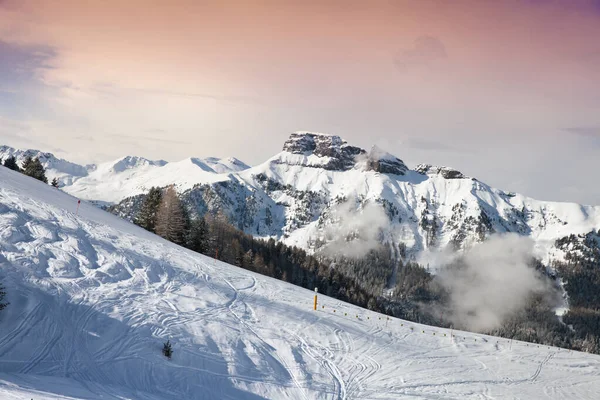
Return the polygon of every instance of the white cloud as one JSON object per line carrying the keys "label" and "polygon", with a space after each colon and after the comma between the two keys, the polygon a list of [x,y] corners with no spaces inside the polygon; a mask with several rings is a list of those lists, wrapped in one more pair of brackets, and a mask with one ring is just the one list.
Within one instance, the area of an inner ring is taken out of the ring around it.
{"label": "white cloud", "polygon": [[371,250],[376,248],[380,243],[380,237],[389,227],[389,220],[384,211],[383,208],[371,202],[365,202],[361,203],[354,199],[350,199],[331,208],[329,224],[324,229],[325,236],[328,241],[326,245],[321,251],[326,254],[331,255],[341,255],[349,257],[359,257],[365,255]]}
{"label": "white cloud", "polygon": [[435,280],[450,293],[450,304],[445,316],[455,324],[453,326],[475,331],[487,331],[500,327],[506,319],[524,308],[532,294],[549,292],[549,287],[536,270],[530,266],[534,250],[533,241],[515,234],[494,236],[482,243],[476,245],[459,259],[446,259],[444,263],[459,265],[459,267],[439,269]]}
{"label": "white cloud", "polygon": [[395,58],[394,62],[399,69],[403,71],[409,70],[412,68],[416,68],[429,67],[447,58],[447,53],[446,48],[440,39],[430,36],[421,36],[415,40],[414,45],[412,48],[399,51]]}

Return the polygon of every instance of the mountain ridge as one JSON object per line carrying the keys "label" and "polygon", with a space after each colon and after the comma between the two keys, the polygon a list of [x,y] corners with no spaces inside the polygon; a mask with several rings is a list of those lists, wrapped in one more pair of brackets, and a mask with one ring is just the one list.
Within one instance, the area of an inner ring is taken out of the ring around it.
{"label": "mountain ridge", "polygon": [[[427,256],[428,252],[464,249],[497,233],[513,232],[534,239],[539,259],[547,263],[564,258],[563,251],[555,246],[555,240],[571,234],[583,234],[600,229],[600,206],[588,206],[570,203],[540,201],[518,194],[497,189],[449,167],[420,164],[411,169],[399,158],[375,147],[369,151],[350,145],[337,135],[301,131],[292,133],[280,152],[261,164],[250,167],[236,159],[223,160],[190,158],[171,163],[128,157],[118,159],[131,161],[131,166],[110,172],[98,166],[86,169],[86,177],[64,174],[59,179],[63,190],[80,198],[113,204],[112,211],[131,220],[144,193],[152,186],[163,187],[174,184],[192,214],[214,213],[220,208],[235,226],[255,236],[276,238],[289,245],[295,245],[310,251],[318,251],[327,245],[329,235],[341,218],[355,218],[359,223],[367,205],[374,205],[387,219],[381,223],[378,241],[390,245],[396,254],[400,245],[407,249],[406,253],[415,260]],[[54,163],[47,163],[49,178],[53,177]],[[340,216],[340,204],[348,204],[346,215]],[[352,228],[358,232],[370,222],[365,221]],[[1,147],[0,158],[11,152]]]}

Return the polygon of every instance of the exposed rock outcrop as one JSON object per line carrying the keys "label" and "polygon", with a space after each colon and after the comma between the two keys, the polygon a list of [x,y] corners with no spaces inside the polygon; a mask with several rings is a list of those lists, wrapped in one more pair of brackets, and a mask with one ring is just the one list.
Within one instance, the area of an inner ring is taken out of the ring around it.
{"label": "exposed rock outcrop", "polygon": [[446,179],[470,179],[459,171],[448,167],[442,166],[435,166],[428,164],[419,164],[415,169],[415,171],[424,175],[440,175]]}
{"label": "exposed rock outcrop", "polygon": [[319,167],[330,170],[337,170],[342,171],[350,169],[355,165],[355,159],[357,155],[367,153],[362,149],[349,145],[338,136],[326,134],[310,132],[294,132],[284,144],[282,151],[297,155],[301,155],[306,157],[315,156],[319,158],[318,163],[313,160],[303,160],[302,165],[313,167]]}
{"label": "exposed rock outcrop", "polygon": [[294,132],[284,144],[283,151],[291,154],[304,156],[304,159],[282,160],[282,162],[291,162],[311,167],[318,167],[330,170],[344,171],[354,168],[357,163],[366,160],[366,169],[388,174],[404,175],[408,169],[402,160],[375,147],[368,153],[363,149],[350,145],[338,136],[311,132]]}
{"label": "exposed rock outcrop", "polygon": [[367,168],[374,171],[387,174],[405,175],[408,169],[402,160],[376,147],[373,147],[368,155]]}

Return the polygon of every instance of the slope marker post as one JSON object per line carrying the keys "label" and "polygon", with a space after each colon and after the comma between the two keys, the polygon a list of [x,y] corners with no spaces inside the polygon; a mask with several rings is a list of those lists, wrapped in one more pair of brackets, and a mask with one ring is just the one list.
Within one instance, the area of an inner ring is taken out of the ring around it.
{"label": "slope marker post", "polygon": [[317,308],[317,297],[318,289],[319,288],[315,287],[314,304],[314,309],[316,312]]}
{"label": "slope marker post", "polygon": [[78,199],[76,213],[76,215],[78,215],[78,211],[80,206],[81,201],[82,200]]}

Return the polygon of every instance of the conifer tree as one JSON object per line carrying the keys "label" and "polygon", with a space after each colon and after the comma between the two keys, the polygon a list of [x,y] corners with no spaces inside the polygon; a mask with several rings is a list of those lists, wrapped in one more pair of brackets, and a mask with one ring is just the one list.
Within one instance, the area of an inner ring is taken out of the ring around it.
{"label": "conifer tree", "polygon": [[172,349],[172,345],[170,344],[170,340],[168,340],[163,346],[163,354],[170,359],[172,356],[173,351]]}
{"label": "conifer tree", "polygon": [[186,221],[184,209],[178,196],[173,186],[170,186],[163,195],[156,217],[155,233],[168,240],[177,244],[182,245],[185,243],[185,235]]}
{"label": "conifer tree", "polygon": [[209,228],[209,245],[215,253],[214,255],[216,259],[222,260],[226,249],[226,239],[228,230],[231,226],[225,213],[220,208],[215,215],[207,215],[207,221]]}
{"label": "conifer tree", "polygon": [[159,207],[161,203],[162,197],[162,190],[157,187],[152,187],[149,191],[144,200],[141,209],[135,219],[134,223],[151,232],[155,232],[156,219]]}
{"label": "conifer tree", "polygon": [[40,161],[37,157],[33,159],[29,155],[23,163],[23,172],[24,174],[39,180],[45,183],[48,183],[47,178],[45,174],[45,169]]}
{"label": "conifer tree", "polygon": [[208,226],[204,218],[200,218],[190,221],[189,228],[186,237],[186,247],[194,251],[204,254],[208,253],[209,245],[209,233]]}
{"label": "conifer tree", "polygon": [[5,159],[3,164],[5,167],[10,169],[16,171],[20,172],[20,169],[17,163],[16,158],[13,154],[6,159]]}
{"label": "conifer tree", "polygon": [[9,303],[4,302],[4,299],[6,295],[5,288],[4,286],[0,284],[0,310],[3,310]]}
{"label": "conifer tree", "polygon": [[51,182],[51,186],[55,187],[56,188],[60,187],[59,186],[59,182],[57,178],[55,176]]}
{"label": "conifer tree", "polygon": [[31,156],[27,156],[23,162],[21,167],[21,171],[24,173],[27,168],[31,168],[31,164],[33,163],[33,159]]}

